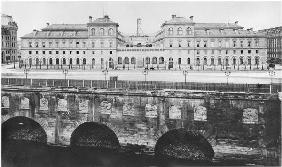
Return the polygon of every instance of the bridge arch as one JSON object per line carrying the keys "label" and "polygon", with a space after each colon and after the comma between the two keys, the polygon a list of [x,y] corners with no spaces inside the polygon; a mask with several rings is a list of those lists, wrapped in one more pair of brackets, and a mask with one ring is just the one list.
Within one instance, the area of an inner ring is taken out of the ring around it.
{"label": "bridge arch", "polygon": [[179,159],[191,161],[211,161],[214,155],[214,151],[210,143],[198,132],[192,131],[188,131],[183,128],[179,128],[181,129],[174,129],[169,131],[164,134],[158,139],[156,144],[155,147],[155,155],[157,158],[164,159]]}

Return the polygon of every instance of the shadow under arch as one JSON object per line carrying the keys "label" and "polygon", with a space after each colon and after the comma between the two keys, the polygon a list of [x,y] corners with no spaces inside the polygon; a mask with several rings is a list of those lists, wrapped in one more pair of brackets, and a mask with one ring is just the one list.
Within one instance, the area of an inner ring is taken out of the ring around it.
{"label": "shadow under arch", "polygon": [[45,131],[39,123],[32,119],[27,117],[21,116],[17,116],[15,117],[9,118],[9,119],[2,123],[2,129],[1,127],[2,133],[2,142],[11,141],[21,141],[34,142],[38,143],[47,144],[47,135]]}
{"label": "shadow under arch", "polygon": [[199,132],[193,131],[189,131],[183,128],[178,129],[174,129],[167,132],[160,137],[157,141],[155,148],[155,156],[160,162],[166,166],[175,166],[172,164],[177,164],[181,166],[181,164],[203,165],[211,163],[212,159],[214,156],[214,151],[211,145]]}

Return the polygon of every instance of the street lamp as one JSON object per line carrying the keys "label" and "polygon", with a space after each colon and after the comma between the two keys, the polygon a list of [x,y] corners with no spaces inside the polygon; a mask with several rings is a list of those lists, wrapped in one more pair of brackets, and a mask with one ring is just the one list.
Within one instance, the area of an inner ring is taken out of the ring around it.
{"label": "street lamp", "polygon": [[69,70],[65,69],[64,68],[63,73],[65,76],[65,84],[66,82],[66,77],[68,73],[68,71]]}
{"label": "street lamp", "polygon": [[185,85],[186,83],[186,78],[188,74],[188,70],[186,68],[183,72],[183,74],[185,77]]}
{"label": "street lamp", "polygon": [[227,86],[228,84],[228,79],[231,73],[231,72],[226,70],[225,73],[226,78],[227,76]]}
{"label": "street lamp", "polygon": [[273,68],[270,68],[269,72],[268,70],[268,73],[270,77],[270,95],[272,92],[272,77],[275,76],[275,70]]}
{"label": "street lamp", "polygon": [[26,77],[25,82],[26,85],[27,83],[27,76],[29,72],[29,69],[24,69],[24,73]]}
{"label": "street lamp", "polygon": [[146,76],[148,75],[148,71],[149,70],[145,69],[143,70],[143,74],[145,78],[145,83],[146,81]]}
{"label": "street lamp", "polygon": [[109,70],[106,69],[102,70],[102,71],[105,76],[105,84],[106,82],[106,77],[108,73],[108,71]]}

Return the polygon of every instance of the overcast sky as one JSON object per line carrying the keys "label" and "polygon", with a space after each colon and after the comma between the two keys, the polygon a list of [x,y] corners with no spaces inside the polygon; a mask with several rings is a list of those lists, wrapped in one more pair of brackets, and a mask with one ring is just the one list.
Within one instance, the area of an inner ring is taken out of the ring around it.
{"label": "overcast sky", "polygon": [[210,1],[206,2],[202,1],[198,2],[187,2],[183,1],[173,2],[167,1],[159,2],[155,1],[151,2],[147,1],[141,2],[134,1],[136,2],[98,1],[94,2],[88,1],[70,1],[52,2],[48,1],[34,2],[18,2],[14,1],[10,2],[6,1],[2,2],[2,13],[12,15],[14,19],[18,24],[18,38],[28,33],[32,32],[33,29],[40,29],[45,27],[47,22],[54,24],[64,23],[67,24],[84,24],[88,22],[88,16],[92,16],[95,18],[102,17],[103,13],[109,15],[112,20],[119,23],[119,30],[125,34],[131,34],[136,33],[136,20],[138,17],[142,18],[142,29],[145,34],[150,34],[160,30],[160,25],[165,21],[170,19],[172,14],[176,14],[178,16],[188,17],[194,15],[194,22],[227,23],[232,23],[238,20],[240,25],[246,28],[254,27],[254,30],[268,28],[282,25],[282,5],[281,1],[266,2],[262,1],[252,1],[248,2],[242,1],[232,1],[222,2],[224,1],[214,2]]}

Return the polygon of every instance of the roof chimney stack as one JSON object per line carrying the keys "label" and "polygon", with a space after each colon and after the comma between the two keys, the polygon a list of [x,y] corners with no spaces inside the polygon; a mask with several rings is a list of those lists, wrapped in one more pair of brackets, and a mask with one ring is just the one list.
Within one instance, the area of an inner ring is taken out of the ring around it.
{"label": "roof chimney stack", "polygon": [[105,15],[104,18],[109,19],[109,16],[107,15]]}
{"label": "roof chimney stack", "polygon": [[195,16],[191,16],[189,17],[191,22],[193,22],[193,17]]}
{"label": "roof chimney stack", "polygon": [[177,16],[174,14],[173,13],[172,18],[175,18]]}
{"label": "roof chimney stack", "polygon": [[45,24],[48,26],[51,24],[48,22]]}
{"label": "roof chimney stack", "polygon": [[92,21],[92,16],[89,16],[89,23],[93,22]]}
{"label": "roof chimney stack", "polygon": [[238,25],[238,21],[235,21],[235,25]]}

